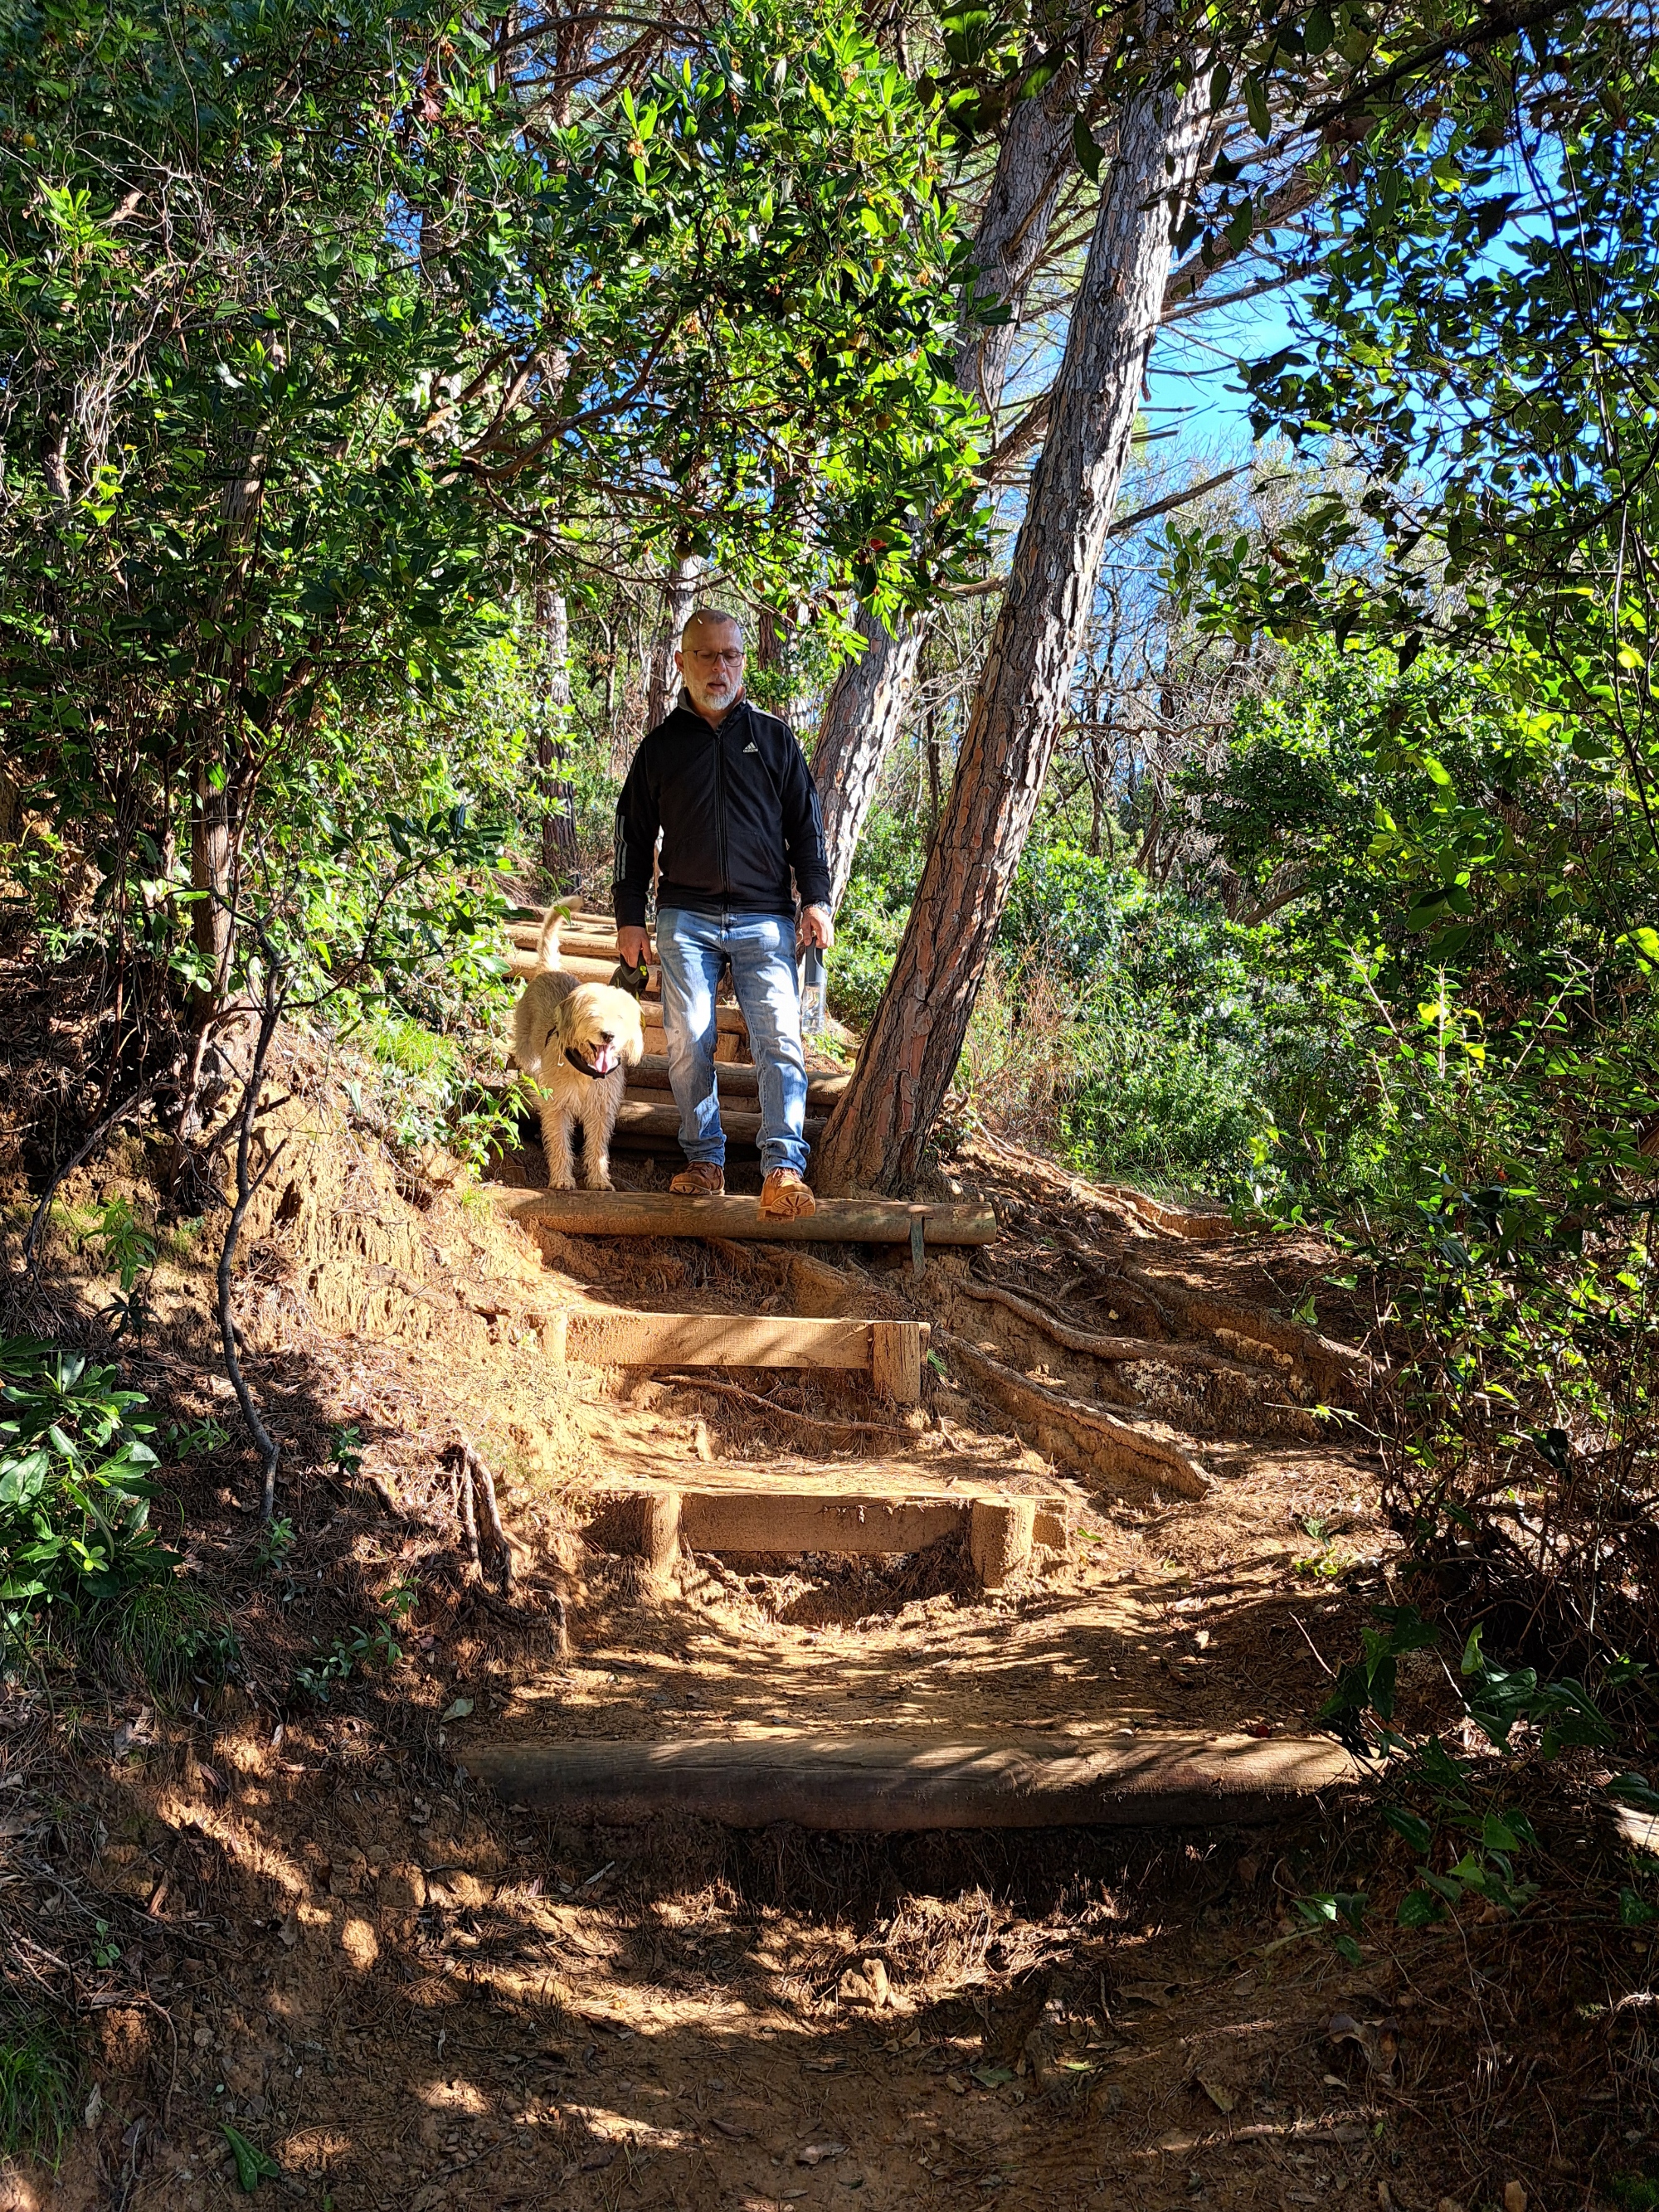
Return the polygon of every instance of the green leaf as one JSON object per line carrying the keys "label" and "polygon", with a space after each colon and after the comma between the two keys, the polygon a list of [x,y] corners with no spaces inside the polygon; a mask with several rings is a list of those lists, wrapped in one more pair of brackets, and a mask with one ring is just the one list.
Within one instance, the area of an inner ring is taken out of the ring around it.
{"label": "green leaf", "polygon": [[1079,112],[1073,119],[1073,148],[1079,164],[1091,182],[1097,181],[1102,164],[1102,149],[1093,137],[1085,117]]}
{"label": "green leaf", "polygon": [[1432,1831],[1429,1824],[1419,1815],[1404,1808],[1395,1806],[1386,1806],[1382,1808],[1382,1816],[1385,1822],[1404,1838],[1417,1855],[1423,1856],[1428,1851],[1432,1839]]}
{"label": "green leaf", "polygon": [[1416,1887],[1407,1891],[1402,1897],[1397,1912],[1398,1925],[1407,1929],[1422,1929],[1444,1921],[1448,1906],[1441,1897],[1427,1887]]}
{"label": "green leaf", "polygon": [[253,2193],[263,2179],[281,2179],[282,2169],[264,2151],[229,2123],[221,2123],[221,2131],[229,2146],[235,2165],[239,2184],[245,2193]]}
{"label": "green leaf", "polygon": [[1259,74],[1253,72],[1246,77],[1243,90],[1248,117],[1259,138],[1265,143],[1272,137],[1272,119],[1265,89]]}

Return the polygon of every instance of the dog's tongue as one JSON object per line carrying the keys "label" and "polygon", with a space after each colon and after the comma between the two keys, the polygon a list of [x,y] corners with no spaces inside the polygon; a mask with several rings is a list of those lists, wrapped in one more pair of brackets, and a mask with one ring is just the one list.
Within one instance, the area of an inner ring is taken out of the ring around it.
{"label": "dog's tongue", "polygon": [[619,1055],[615,1047],[609,1045],[601,1045],[592,1064],[597,1073],[601,1075],[607,1074],[618,1064]]}

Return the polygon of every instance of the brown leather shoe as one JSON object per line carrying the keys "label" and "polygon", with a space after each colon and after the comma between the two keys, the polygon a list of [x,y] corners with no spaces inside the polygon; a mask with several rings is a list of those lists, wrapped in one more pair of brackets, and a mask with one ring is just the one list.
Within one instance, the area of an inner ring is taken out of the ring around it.
{"label": "brown leather shoe", "polygon": [[776,1218],[790,1218],[812,1216],[817,1211],[815,1196],[797,1170],[787,1167],[773,1170],[765,1178],[758,1207],[763,1216]]}
{"label": "brown leather shoe", "polygon": [[723,1195],[725,1192],[723,1168],[718,1164],[704,1162],[691,1164],[673,1177],[670,1185],[671,1192],[677,1194],[706,1197]]}

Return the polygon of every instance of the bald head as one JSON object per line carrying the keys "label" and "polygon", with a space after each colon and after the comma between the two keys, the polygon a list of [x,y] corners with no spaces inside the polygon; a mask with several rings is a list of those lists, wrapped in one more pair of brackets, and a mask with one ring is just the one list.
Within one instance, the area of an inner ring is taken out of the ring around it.
{"label": "bald head", "polygon": [[675,659],[695,710],[707,720],[717,726],[743,694],[744,641],[741,626],[735,617],[720,609],[704,607],[695,610],[685,623]]}
{"label": "bald head", "polygon": [[743,644],[742,624],[738,618],[726,611],[709,606],[696,608],[687,619],[682,631],[680,642],[683,650],[688,641],[698,640],[705,631],[728,629],[735,633],[734,642],[739,646]]}

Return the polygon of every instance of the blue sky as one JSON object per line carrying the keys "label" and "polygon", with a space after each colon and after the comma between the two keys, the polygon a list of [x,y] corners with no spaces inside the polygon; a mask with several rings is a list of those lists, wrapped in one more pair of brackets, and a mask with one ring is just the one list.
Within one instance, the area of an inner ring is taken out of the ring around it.
{"label": "blue sky", "polygon": [[1267,294],[1256,300],[1212,311],[1165,328],[1160,334],[1153,355],[1146,417],[1152,430],[1175,432],[1158,448],[1161,457],[1216,460],[1220,466],[1247,460],[1253,443],[1237,361],[1267,356],[1293,338],[1285,294]]}

